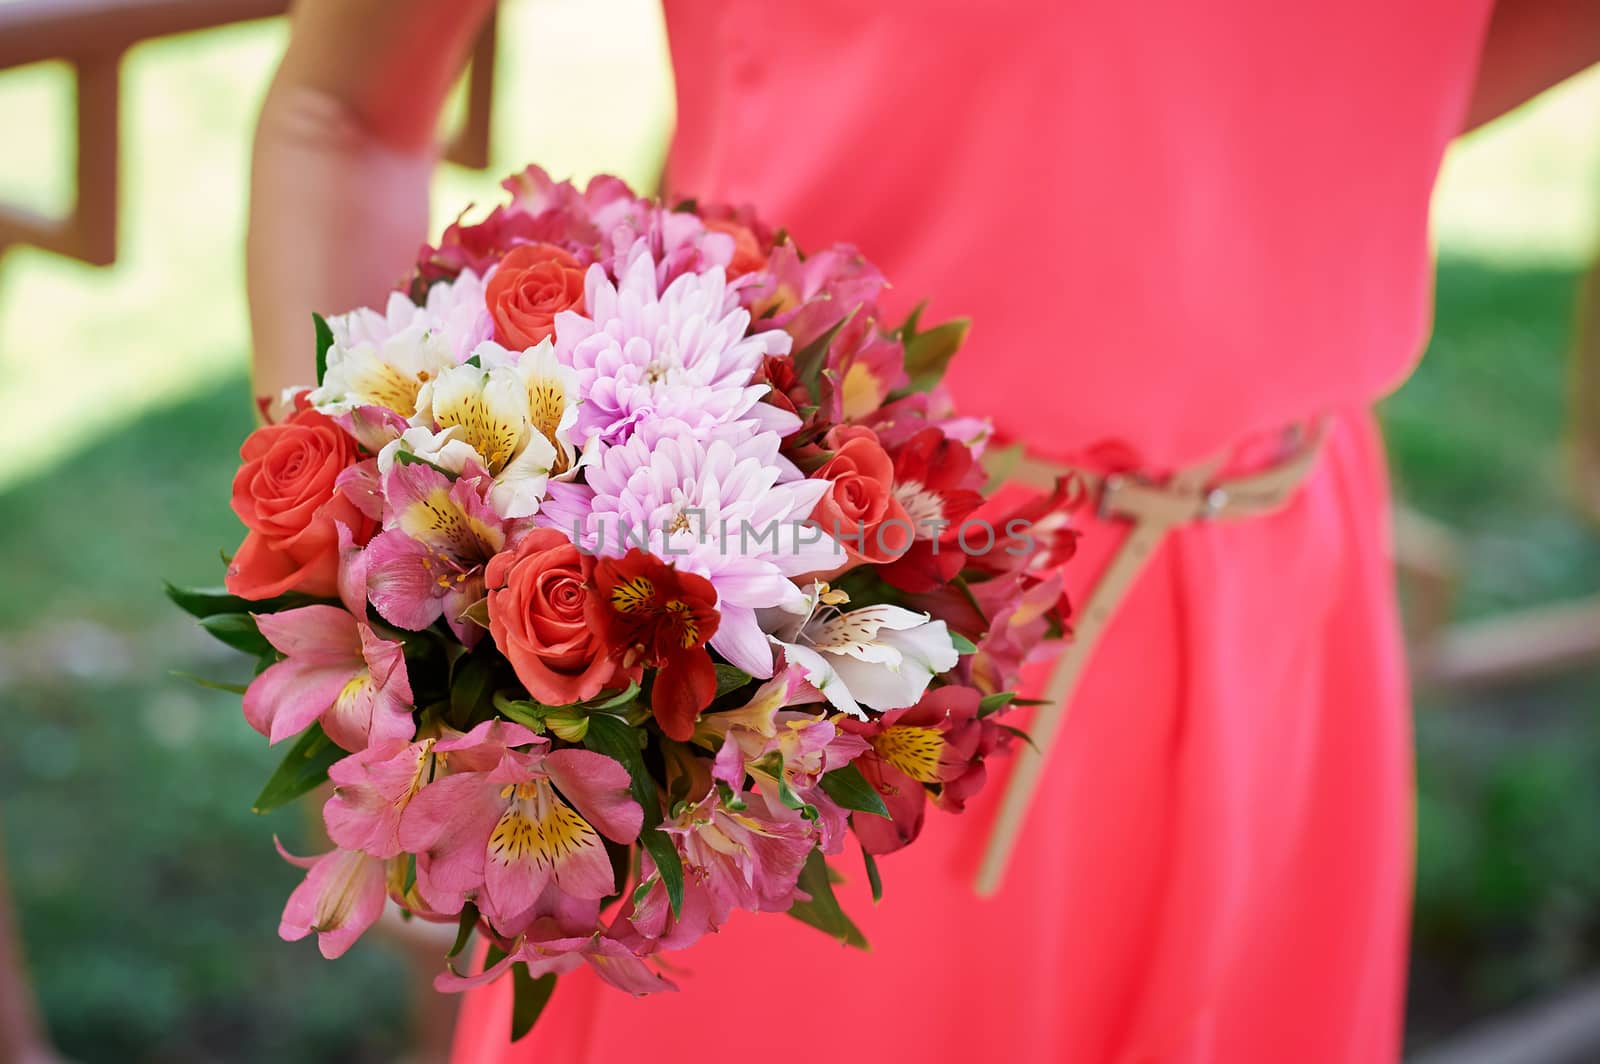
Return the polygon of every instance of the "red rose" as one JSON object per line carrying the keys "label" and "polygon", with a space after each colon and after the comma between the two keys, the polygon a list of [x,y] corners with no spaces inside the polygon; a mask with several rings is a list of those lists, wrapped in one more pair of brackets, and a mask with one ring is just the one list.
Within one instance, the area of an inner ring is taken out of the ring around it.
{"label": "red rose", "polygon": [[894,495],[894,465],[871,429],[857,426],[839,426],[829,431],[824,444],[834,455],[811,476],[832,482],[828,491],[819,501],[810,518],[840,541],[852,561],[881,565],[894,560],[910,548],[917,530],[906,510]]}
{"label": "red rose", "polygon": [[627,676],[620,660],[608,653],[605,641],[586,621],[587,583],[594,563],[562,533],[553,529],[534,529],[513,550],[500,553],[489,561],[485,574],[490,625],[494,642],[510,661],[516,674],[535,700],[548,705],[564,705],[593,698],[612,681],[620,682]]}
{"label": "red rose", "polygon": [[485,299],[495,325],[495,339],[508,349],[521,350],[534,346],[552,334],[554,317],[560,312],[581,307],[584,299],[584,268],[572,254],[555,245],[537,243],[517,247],[504,257],[486,286]]}
{"label": "red rose", "polygon": [[338,554],[337,524],[345,524],[358,544],[367,542],[376,525],[336,488],[337,476],[360,459],[356,441],[324,414],[302,408],[280,424],[261,427],[246,438],[240,452],[243,463],[232,483],[232,509],[249,530],[229,566],[225,581],[229,592],[254,601],[294,591],[329,597],[337,594]]}

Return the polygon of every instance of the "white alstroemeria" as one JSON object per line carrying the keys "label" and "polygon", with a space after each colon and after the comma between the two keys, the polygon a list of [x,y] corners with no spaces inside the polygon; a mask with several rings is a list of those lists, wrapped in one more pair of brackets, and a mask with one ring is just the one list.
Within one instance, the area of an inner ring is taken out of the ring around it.
{"label": "white alstroemeria", "polygon": [[578,393],[575,371],[558,361],[552,344],[547,340],[521,354],[514,365],[527,390],[530,419],[533,425],[556,449],[556,459],[551,471],[560,479],[570,479],[576,472],[578,463],[575,445],[577,441]]}
{"label": "white alstroemeria", "polygon": [[421,307],[400,293],[391,293],[382,313],[366,307],[327,319],[334,340],[327,353],[326,372],[320,386],[311,393],[310,400],[319,410],[337,415],[365,406],[384,407],[408,419],[416,414],[420,390],[443,371],[461,362],[472,348],[492,334],[492,325],[483,302],[483,283],[468,270],[454,281],[434,285]]}
{"label": "white alstroemeria", "polygon": [[784,650],[787,659],[840,711],[865,720],[864,706],[881,711],[909,707],[918,702],[933,678],[956,667],[959,655],[943,621],[931,620],[928,615],[884,603],[844,612],[837,608],[848,599],[819,582],[806,595],[803,612],[765,611],[761,619],[771,641]]}
{"label": "white alstroemeria", "polygon": [[392,440],[379,451],[377,461],[379,474],[387,474],[401,454],[413,455],[446,472],[458,475],[466,471],[469,464],[482,468],[482,460],[474,448],[463,440],[459,430],[453,427],[435,432],[427,427],[411,427]]}
{"label": "white alstroemeria", "polygon": [[[394,444],[455,473],[471,458],[495,479],[489,501],[506,518],[523,518],[538,512],[550,475],[561,465],[557,443],[574,416],[566,408],[575,401],[565,379],[544,373],[552,359],[548,340],[519,356],[492,342],[479,343],[470,362],[450,367],[422,386],[412,427]],[[380,455],[380,467],[394,459]],[[553,423],[547,436],[545,424]]]}

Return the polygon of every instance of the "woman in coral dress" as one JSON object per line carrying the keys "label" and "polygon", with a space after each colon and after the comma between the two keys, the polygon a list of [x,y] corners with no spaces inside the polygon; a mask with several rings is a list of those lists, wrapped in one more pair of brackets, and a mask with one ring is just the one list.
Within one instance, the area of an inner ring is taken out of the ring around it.
{"label": "woman in coral dress", "polygon": [[[1427,338],[1431,297],[1428,201],[1442,151],[1468,120],[1486,37],[1491,41],[1474,112],[1487,117],[1595,57],[1583,4],[1522,4],[1491,17],[1491,0],[1090,4],[1048,2],[668,0],[666,15],[677,79],[679,124],[665,179],[672,194],[751,205],[806,246],[855,241],[903,293],[933,294],[930,319],[967,314],[975,327],[948,380],[959,403],[1044,459],[1165,474],[1219,452],[1236,471],[1260,464],[1285,427],[1325,419],[1320,461],[1286,507],[1247,521],[1186,524],[1166,537],[1104,631],[1040,778],[1000,891],[980,900],[971,888],[1005,780],[1001,774],[963,817],[931,816],[920,843],[881,862],[887,896],[875,907],[848,861],[842,899],[873,945],[852,951],[793,920],[745,915],[672,960],[680,992],[634,1001],[581,971],[565,978],[530,1038],[511,1046],[507,981],[470,994],[460,1015],[454,1059],[462,1062],[771,1061],[1378,1062],[1396,1057],[1401,1027],[1412,843],[1408,710],[1389,561],[1387,482],[1370,404],[1403,379]],[[262,392],[306,376],[304,310],[375,301],[416,250],[433,113],[486,2],[327,3],[305,2],[258,141],[251,267]],[[1128,530],[1089,512],[1069,580],[1080,601]],[[306,246],[322,251],[323,272],[305,277]]]}

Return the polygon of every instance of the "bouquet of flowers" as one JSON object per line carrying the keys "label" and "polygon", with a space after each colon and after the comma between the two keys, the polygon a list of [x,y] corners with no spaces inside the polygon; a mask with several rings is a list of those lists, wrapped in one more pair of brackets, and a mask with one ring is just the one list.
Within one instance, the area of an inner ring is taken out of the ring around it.
{"label": "bouquet of flowers", "polygon": [[[834,897],[827,861],[855,839],[876,897],[882,889],[874,858],[914,842],[930,804],[954,813],[984,784],[986,762],[1019,734],[1003,723],[1022,664],[1065,630],[1059,565],[1072,551],[1066,488],[1007,510],[984,500],[986,424],[955,416],[938,383],[966,324],[884,326],[877,304],[885,279],[850,246],[807,254],[744,211],[648,201],[606,176],[580,190],[533,167],[504,183],[512,198],[476,224],[454,223],[384,306],[316,321],[317,386],[292,393],[292,413],[247,437],[231,505],[249,531],[226,567],[225,590],[168,589],[215,636],[260,658],[256,677],[242,691],[245,718],[272,742],[294,742],[256,804],[263,812],[332,782],[322,813],[333,850],[293,861],[309,870],[281,916],[285,940],[316,934],[324,956],[340,956],[392,900],[409,916],[460,926],[438,987],[455,990],[514,973],[520,1036],[560,973],[587,963],[607,982],[636,995],[672,988],[652,960],[717,930],[735,909],[791,914],[852,945],[865,943]],[[474,930],[488,938],[487,962],[470,975],[461,953]]]}

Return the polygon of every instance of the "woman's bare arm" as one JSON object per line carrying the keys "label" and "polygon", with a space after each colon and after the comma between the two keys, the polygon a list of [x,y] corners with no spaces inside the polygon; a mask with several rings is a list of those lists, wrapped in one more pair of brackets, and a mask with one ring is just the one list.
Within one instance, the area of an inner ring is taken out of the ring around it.
{"label": "woman's bare arm", "polygon": [[1471,130],[1509,111],[1556,84],[1600,60],[1600,3],[1595,0],[1497,0],[1483,51],[1478,78],[1465,127]]}
{"label": "woman's bare arm", "polygon": [[255,137],[247,249],[247,282],[252,325],[255,394],[275,399],[287,385],[310,383],[314,358],[310,314],[378,303],[401,276],[427,233],[429,181],[436,158],[435,128],[440,108],[494,0],[299,0],[291,10],[291,41],[267,95]]}

